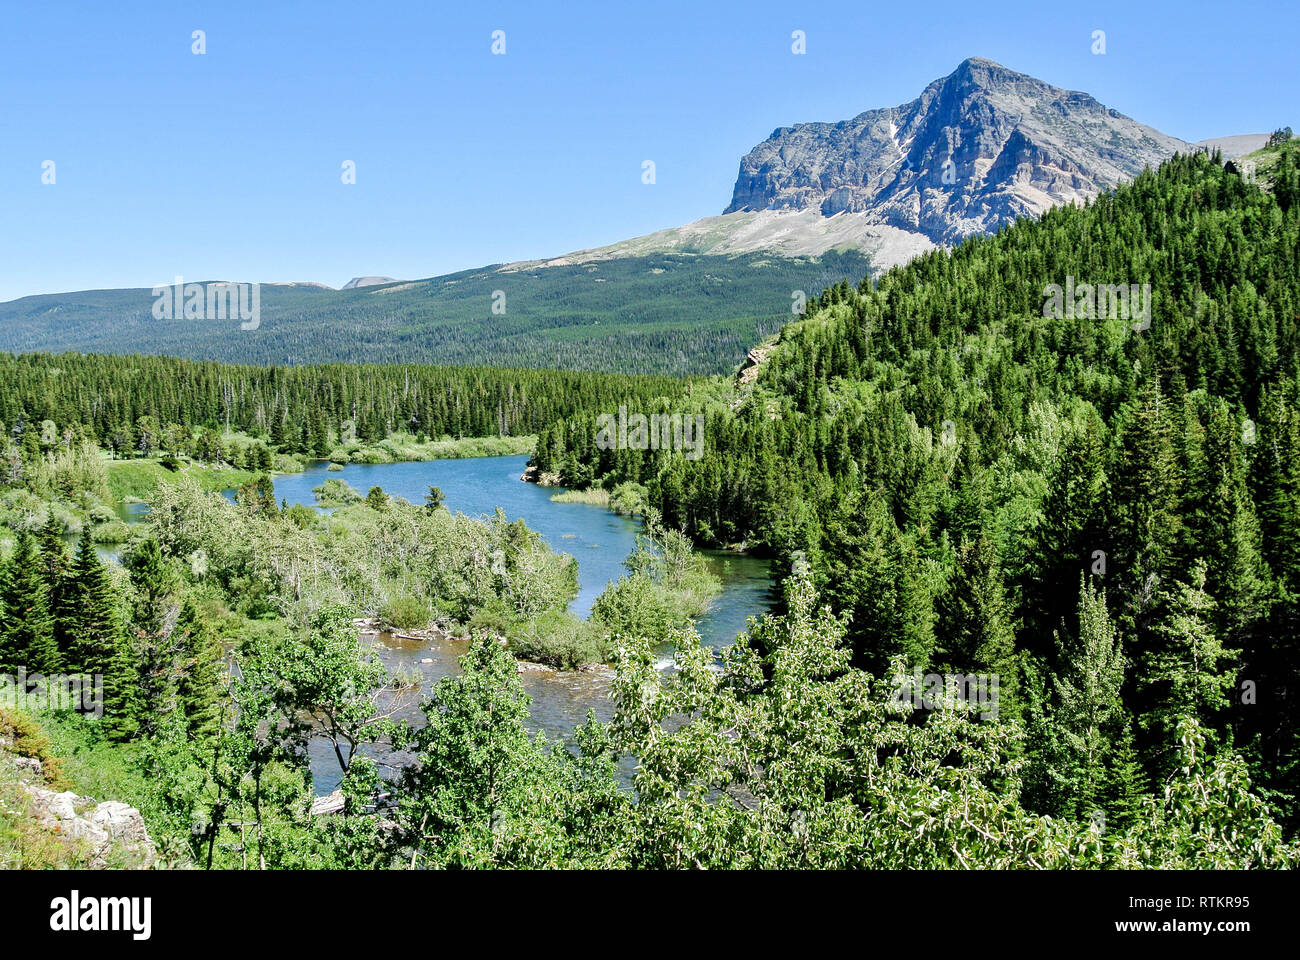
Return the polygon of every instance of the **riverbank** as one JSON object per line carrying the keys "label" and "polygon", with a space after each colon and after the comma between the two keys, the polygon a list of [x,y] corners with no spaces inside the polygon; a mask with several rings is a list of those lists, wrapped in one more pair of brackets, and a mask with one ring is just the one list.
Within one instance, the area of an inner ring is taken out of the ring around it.
{"label": "riverbank", "polygon": [[276,454],[272,470],[260,471],[227,464],[208,464],[187,458],[165,456],[105,460],[107,486],[114,504],[143,502],[155,494],[161,482],[186,477],[196,480],[202,489],[212,491],[235,489],[265,472],[274,477],[300,473],[314,465],[332,464],[341,466],[352,463],[369,465],[487,457],[531,455],[536,443],[536,436],[502,437],[497,436],[429,439],[423,440],[405,433],[396,433],[371,446],[355,440],[338,444],[328,456],[320,458],[289,454]]}
{"label": "riverbank", "polygon": [[110,460],[106,462],[107,485],[114,503],[144,502],[156,493],[160,483],[177,480],[183,477],[194,479],[205,491],[217,491],[237,487],[253,479],[258,475],[255,471],[229,466],[206,465],[198,462],[161,458],[143,458],[127,460]]}
{"label": "riverbank", "polygon": [[373,465],[387,463],[431,461],[435,460],[527,455],[531,456],[536,446],[536,435],[421,439],[408,433],[397,432],[371,445],[358,440],[350,440],[337,444],[325,460],[339,464],[353,463]]}

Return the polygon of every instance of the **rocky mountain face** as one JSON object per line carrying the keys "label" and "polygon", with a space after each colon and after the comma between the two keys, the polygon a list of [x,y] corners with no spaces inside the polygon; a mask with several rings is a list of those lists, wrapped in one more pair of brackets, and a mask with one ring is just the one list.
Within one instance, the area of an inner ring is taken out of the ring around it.
{"label": "rocky mountain face", "polygon": [[766,210],[818,210],[825,218],[846,212],[861,214],[870,222],[923,234],[935,243],[954,243],[970,233],[992,231],[1020,216],[1039,214],[1054,205],[1083,201],[1192,146],[1107,108],[1088,94],[1060,89],[986,59],[971,58],[948,76],[932,83],[915,100],[897,107],[872,110],[840,123],[810,123],[778,129],[742,159],[732,201],[725,213]]}

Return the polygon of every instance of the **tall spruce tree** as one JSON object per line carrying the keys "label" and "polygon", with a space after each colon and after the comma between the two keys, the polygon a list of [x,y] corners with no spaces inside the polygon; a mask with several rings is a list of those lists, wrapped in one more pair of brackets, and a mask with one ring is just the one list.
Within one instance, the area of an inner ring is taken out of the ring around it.
{"label": "tall spruce tree", "polygon": [[1209,733],[1220,710],[1228,705],[1228,692],[1232,686],[1235,672],[1233,666],[1238,651],[1225,649],[1213,631],[1214,601],[1206,590],[1206,564],[1198,561],[1191,572],[1190,582],[1177,584],[1162,597],[1167,613],[1155,627],[1156,645],[1143,653],[1138,685],[1144,707],[1138,723],[1147,735],[1148,768],[1159,774],[1168,770],[1175,752],[1175,728],[1184,716],[1193,716]]}
{"label": "tall spruce tree", "polygon": [[999,716],[1012,721],[1019,717],[1021,707],[1018,688],[1021,658],[1015,646],[1011,609],[1006,597],[1003,574],[993,541],[981,530],[976,538],[963,540],[958,549],[953,579],[941,601],[941,614],[938,625],[939,645],[935,658],[947,671],[962,674],[986,672],[999,677]]}
{"label": "tall spruce tree", "polygon": [[1114,504],[1113,538],[1116,546],[1110,567],[1126,601],[1119,609],[1123,621],[1130,626],[1143,624],[1148,618],[1161,582],[1170,570],[1179,531],[1178,499],[1181,477],[1172,442],[1172,427],[1157,376],[1150,374],[1145,377],[1138,399],[1129,410],[1117,438],[1114,462],[1110,475]]}
{"label": "tall spruce tree", "polygon": [[188,734],[195,740],[206,741],[216,736],[221,715],[223,650],[219,640],[191,599],[187,598],[182,602],[176,625],[178,656],[176,691],[176,707],[183,717]]}
{"label": "tall spruce tree", "polygon": [[136,658],[123,629],[117,606],[117,595],[110,575],[100,559],[88,535],[83,532],[67,583],[69,607],[75,611],[75,639],[73,649],[77,664],[83,673],[101,676],[103,688],[103,727],[110,737],[120,740],[131,739],[139,729],[140,709],[140,677]]}
{"label": "tall spruce tree", "polygon": [[30,532],[20,531],[15,552],[0,574],[0,664],[12,670],[23,669],[48,675],[59,673],[63,666],[63,660],[54,636],[53,620],[50,610],[48,589],[43,576],[43,556],[35,538]]}
{"label": "tall spruce tree", "polygon": [[1058,657],[1063,672],[1052,678],[1057,704],[1055,715],[1065,749],[1062,761],[1069,765],[1061,773],[1075,815],[1089,815],[1099,809],[1117,731],[1126,721],[1121,695],[1125,670],[1125,657],[1121,642],[1107,611],[1105,593],[1081,576],[1077,611],[1078,633],[1073,643],[1061,636]]}

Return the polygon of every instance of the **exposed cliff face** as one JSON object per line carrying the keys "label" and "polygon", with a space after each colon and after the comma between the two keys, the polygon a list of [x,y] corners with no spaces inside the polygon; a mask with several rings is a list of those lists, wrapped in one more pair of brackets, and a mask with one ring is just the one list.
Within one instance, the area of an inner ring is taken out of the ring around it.
{"label": "exposed cliff face", "polygon": [[970,233],[994,230],[1019,216],[1039,214],[1053,205],[1082,201],[1191,146],[1109,109],[1085,93],[1064,90],[977,57],[963,62],[952,74],[929,85],[917,99],[898,107],[872,110],[840,123],[810,123],[779,129],[743,158],[728,213],[759,210],[818,210],[825,217],[844,212],[865,213],[872,222],[921,233],[937,243],[951,243]]}

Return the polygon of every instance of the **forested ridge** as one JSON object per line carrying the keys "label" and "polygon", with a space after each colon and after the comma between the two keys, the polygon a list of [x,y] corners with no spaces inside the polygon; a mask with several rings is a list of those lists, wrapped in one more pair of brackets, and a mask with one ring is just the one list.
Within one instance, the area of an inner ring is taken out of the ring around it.
{"label": "forested ridge", "polygon": [[[1270,190],[1249,182],[1215,155],[1179,156],[1082,208],[1066,207],[917,259],[873,281],[833,286],[765,347],[758,370],[695,395],[695,408],[666,400],[662,407],[706,412],[706,454],[694,463],[670,451],[596,450],[594,421],[583,415],[542,431],[534,461],[540,471],[570,485],[638,483],[667,519],[703,542],[770,550],[787,568],[806,557],[816,589],[844,616],[855,661],[879,675],[895,657],[924,670],[987,671],[1002,678],[1002,711],[1026,729],[1023,801],[1038,812],[1131,820],[1139,799],[1167,783],[1177,740],[1176,717],[1190,715],[1247,758],[1253,779],[1292,831],[1300,820],[1297,727],[1289,701],[1300,682],[1300,218],[1294,143],[1278,148]],[[1048,285],[1151,285],[1151,322],[1086,305],[1048,316]]]}
{"label": "forested ridge", "polygon": [[13,439],[21,439],[27,423],[38,425],[49,420],[56,435],[75,428],[106,447],[117,432],[135,435],[143,418],[157,431],[173,424],[186,429],[231,429],[274,439],[283,448],[328,455],[330,438],[343,435],[345,423],[358,438],[375,441],[402,430],[413,435],[465,437],[530,435],[554,419],[588,407],[603,408],[637,398],[679,394],[690,382],[663,376],[631,376],[565,371],[537,371],[482,367],[434,367],[414,365],[335,364],[297,367],[242,366],[155,356],[120,356],[68,354],[0,354],[0,419]]}
{"label": "forested ridge", "polygon": [[152,289],[100,290],[38,295],[0,304],[0,348],[11,352],[72,350],[116,354],[161,354],[236,363],[283,365],[342,363],[477,365],[683,375],[730,372],[755,338],[771,334],[789,315],[792,289],[810,293],[871,268],[868,255],[854,250],[793,259],[759,252],[732,256],[668,253],[553,265],[525,264],[469,270],[433,278],[339,291],[313,287],[261,284],[258,329],[242,331],[237,322],[202,319],[154,319]]}

